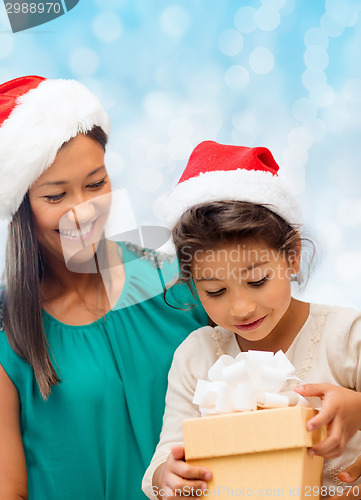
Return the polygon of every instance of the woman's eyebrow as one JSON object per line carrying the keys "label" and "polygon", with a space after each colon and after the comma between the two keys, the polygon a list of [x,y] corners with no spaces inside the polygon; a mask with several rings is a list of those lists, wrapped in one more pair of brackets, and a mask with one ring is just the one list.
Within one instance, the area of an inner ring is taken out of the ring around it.
{"label": "woman's eyebrow", "polygon": [[[66,184],[70,181],[62,181],[58,180],[60,181],[52,181],[46,182],[36,187],[39,188],[44,186],[53,185],[61,185]],[[86,178],[90,177],[96,173],[103,169],[105,169],[105,167],[104,165],[97,168],[85,176],[88,177]]]}

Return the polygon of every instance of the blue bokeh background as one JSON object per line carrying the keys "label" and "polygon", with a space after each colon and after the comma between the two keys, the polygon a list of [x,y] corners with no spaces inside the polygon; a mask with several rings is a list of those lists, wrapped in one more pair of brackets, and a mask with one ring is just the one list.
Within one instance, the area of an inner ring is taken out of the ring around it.
{"label": "blue bokeh background", "polygon": [[[106,161],[116,187],[128,189],[138,224],[161,224],[161,198],[177,180],[194,146],[205,139],[250,146],[263,145],[270,148],[281,167],[283,177],[292,187],[301,205],[306,228],[316,241],[319,256],[317,267],[301,297],[318,302],[361,307],[361,69],[360,58],[361,36],[361,0],[181,0],[173,2],[162,0],[80,0],[79,4],[67,14],[47,24],[12,35],[4,4],[0,3],[0,82],[26,74],[79,79],[99,96],[112,117],[113,133]],[[3,268],[6,229],[3,223],[0,227],[0,268]]]}

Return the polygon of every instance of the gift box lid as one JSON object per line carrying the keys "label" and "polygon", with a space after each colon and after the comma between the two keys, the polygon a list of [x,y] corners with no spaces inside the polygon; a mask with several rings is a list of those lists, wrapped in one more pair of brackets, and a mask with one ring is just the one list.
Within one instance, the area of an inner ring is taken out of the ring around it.
{"label": "gift box lid", "polygon": [[186,460],[193,459],[244,454],[273,450],[277,450],[304,447],[310,447],[324,438],[324,429],[319,429],[310,433],[306,428],[306,422],[316,414],[317,410],[310,408],[296,406],[284,408],[232,413],[192,419],[183,421],[183,430]]}

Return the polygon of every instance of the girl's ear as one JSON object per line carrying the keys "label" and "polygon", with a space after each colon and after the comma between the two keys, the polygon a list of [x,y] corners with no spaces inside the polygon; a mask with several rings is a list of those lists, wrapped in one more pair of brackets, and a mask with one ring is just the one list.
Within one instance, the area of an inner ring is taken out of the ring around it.
{"label": "girl's ear", "polygon": [[294,252],[296,253],[291,253],[291,254],[288,259],[289,267],[291,271],[291,274],[296,275],[298,274],[300,270],[301,260],[301,255],[300,251],[299,253]]}
{"label": "girl's ear", "polygon": [[288,254],[288,263],[292,274],[296,275],[300,271],[301,261],[301,252],[302,250],[301,239],[298,233],[299,238],[297,246],[291,250]]}

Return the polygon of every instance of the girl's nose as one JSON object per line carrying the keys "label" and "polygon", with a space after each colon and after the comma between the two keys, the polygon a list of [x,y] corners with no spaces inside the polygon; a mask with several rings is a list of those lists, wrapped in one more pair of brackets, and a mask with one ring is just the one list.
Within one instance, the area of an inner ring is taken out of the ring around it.
{"label": "girl's nose", "polygon": [[238,293],[236,297],[231,298],[230,307],[230,312],[232,316],[241,320],[252,315],[256,309],[256,304],[252,299],[245,296],[240,296]]}

